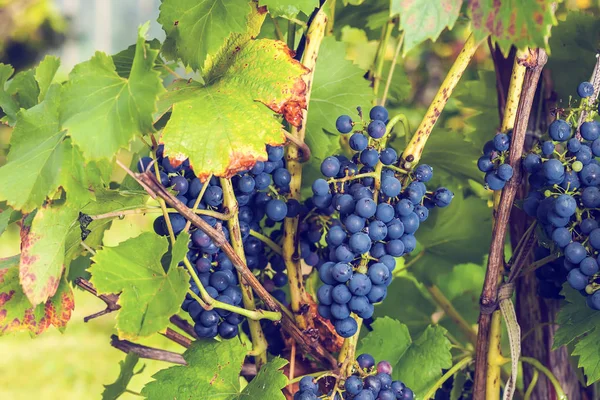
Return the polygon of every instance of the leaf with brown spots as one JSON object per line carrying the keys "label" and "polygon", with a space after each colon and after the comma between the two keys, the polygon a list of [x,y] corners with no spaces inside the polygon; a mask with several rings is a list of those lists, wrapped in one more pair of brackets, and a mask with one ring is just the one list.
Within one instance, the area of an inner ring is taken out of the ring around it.
{"label": "leaf with brown spots", "polygon": [[400,27],[404,32],[404,37],[403,54],[405,54],[418,45],[428,39],[435,41],[446,27],[452,29],[458,17],[460,9],[462,4],[462,0],[442,0],[438,1],[424,0],[392,0],[390,8],[392,15],[400,14]]}
{"label": "leaf with brown spots", "polygon": [[230,65],[216,82],[205,87],[196,82],[179,82],[163,98],[161,103],[173,103],[171,118],[164,129],[162,138],[165,145],[165,154],[170,157],[172,163],[177,164],[188,158],[198,177],[205,177],[211,174],[222,177],[230,177],[238,172],[252,167],[256,161],[267,159],[266,145],[281,145],[286,141],[280,121],[273,117],[273,112],[283,114],[289,123],[296,126],[302,123],[302,110],[306,108],[306,85],[303,79],[308,70],[294,59],[291,51],[283,42],[265,39],[248,42],[243,48],[233,48]]}
{"label": "leaf with brown spots", "polygon": [[66,279],[62,278],[55,294],[43,304],[39,304],[34,308],[25,295],[19,282],[19,256],[0,260],[0,336],[7,333],[21,331],[29,331],[33,334],[38,335],[52,325],[62,330],[70,319],[74,306],[74,299],[72,291]]}
{"label": "leaf with brown spots", "polygon": [[188,250],[189,234],[180,234],[173,248],[171,266],[166,273],[160,260],[169,248],[165,238],[158,236],[152,232],[147,232],[125,241],[114,247],[104,247],[92,257],[94,263],[89,270],[92,276],[91,281],[100,294],[121,293],[118,300],[121,307],[117,315],[117,330],[121,339],[133,339],[149,336],[166,328],[170,317],[178,312],[189,286],[189,276],[186,270],[176,265],[185,257]]}
{"label": "leaf with brown spots", "polygon": [[23,224],[21,230],[21,252],[19,272],[20,280],[24,292],[31,304],[36,305],[42,303],[55,294],[65,267],[65,244],[70,228],[76,224],[78,211],[66,205],[54,206],[49,205],[39,208],[32,221],[31,225]]}
{"label": "leaf with brown spots", "polygon": [[220,342],[213,340],[197,340],[182,354],[188,365],[170,367],[153,375],[154,381],[149,382],[141,392],[148,400],[181,399],[204,399],[217,400],[252,399],[285,400],[281,390],[288,381],[280,370],[287,362],[277,357],[261,368],[257,376],[242,391],[239,381],[239,375],[246,355],[249,350],[235,338],[230,340],[224,340]]}
{"label": "leaf with brown spots", "polygon": [[522,1],[510,0],[501,1],[495,0],[476,0],[469,2],[468,10],[471,18],[472,30],[476,39],[482,39],[491,34],[493,41],[497,43],[504,54],[508,54],[510,47],[514,45],[521,50],[529,47],[535,47],[548,48],[548,40],[552,26],[558,24],[554,14],[553,0],[526,0]]}

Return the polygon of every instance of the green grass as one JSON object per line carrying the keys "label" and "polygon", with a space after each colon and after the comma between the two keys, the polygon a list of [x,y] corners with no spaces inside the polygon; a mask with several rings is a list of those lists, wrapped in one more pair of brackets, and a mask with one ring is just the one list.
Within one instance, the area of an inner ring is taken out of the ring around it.
{"label": "green grass", "polygon": [[[116,312],[98,318],[86,323],[82,322],[84,317],[101,310],[105,307],[104,303],[90,294],[75,288],[75,310],[63,335],[53,327],[38,337],[32,338],[25,332],[0,337],[0,399],[13,400],[29,400],[36,399],[53,400],[100,399],[104,384],[112,383],[119,374],[119,363],[126,355],[110,345],[110,335],[116,332],[114,328]],[[111,247],[123,240],[137,235],[144,229],[148,230],[151,220],[140,218],[126,218],[115,222],[108,236]],[[142,374],[135,376],[128,388],[139,392],[155,372],[173,364],[150,360],[141,360],[138,364],[144,363],[146,367]],[[0,238],[0,257],[10,256],[19,253],[19,235],[17,226],[13,225]],[[157,334],[140,342],[146,345],[157,347],[181,353],[185,349]],[[125,394],[119,399],[132,400],[141,398],[130,394]]]}

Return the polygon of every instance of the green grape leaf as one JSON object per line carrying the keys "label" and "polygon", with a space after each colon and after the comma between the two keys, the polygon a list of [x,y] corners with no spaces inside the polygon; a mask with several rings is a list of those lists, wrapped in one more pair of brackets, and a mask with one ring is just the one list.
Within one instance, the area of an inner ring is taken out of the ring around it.
{"label": "green grape leaf", "polygon": [[[566,20],[561,22],[553,29],[553,33],[549,40],[549,45],[553,52],[544,69],[549,71],[552,77],[553,89],[558,94],[558,98],[564,102],[559,107],[566,107],[570,95],[575,95],[579,83],[590,79],[596,60],[597,48],[600,41],[600,20],[593,15],[577,12],[572,12],[567,15]],[[574,59],[578,60],[575,64]]]}
{"label": "green grape leaf", "polygon": [[[436,308],[427,296],[424,295],[425,289],[411,277],[395,277],[388,288],[388,295],[385,301],[375,306],[375,314],[376,320],[383,317],[388,317],[402,321],[409,329],[411,335],[416,336],[422,333],[432,320],[432,316],[435,312]],[[398,307],[397,304],[402,304],[402,307]]]}
{"label": "green grape leaf", "polygon": [[319,6],[319,1],[315,0],[259,0],[259,6],[267,6],[269,13],[276,17],[278,16],[295,17],[300,11],[307,15],[310,15],[315,8]]}
{"label": "green grape leaf", "polygon": [[60,109],[62,127],[67,130],[74,143],[80,147],[86,159],[94,160],[103,159],[112,159],[119,149],[127,146],[130,140],[137,135],[152,131],[152,116],[156,108],[155,104],[159,95],[163,90],[160,74],[153,69],[158,50],[153,50],[147,45],[144,37],[149,25],[145,24],[139,30],[135,56],[129,79],[125,79],[119,76],[115,69],[115,65],[111,57],[99,51],[90,60],[75,66],[63,91]]}
{"label": "green grape leaf", "polygon": [[443,30],[447,27],[451,30],[459,15],[462,0],[444,0],[440,1],[420,0],[413,0],[409,1],[401,0],[391,0],[390,11],[391,15],[400,14],[400,27],[404,32],[403,55],[407,53],[425,40],[430,39],[435,42]]}
{"label": "green grape leaf", "polygon": [[14,72],[14,70],[12,66],[6,64],[0,63],[0,108],[6,116],[1,119],[6,121],[12,126],[16,121],[16,115],[19,109],[19,107],[15,100],[12,97],[6,90],[7,83],[10,78]]}
{"label": "green grape leaf", "polygon": [[354,118],[358,118],[356,107],[361,106],[367,111],[374,97],[373,92],[368,81],[363,78],[364,71],[349,60],[345,59],[346,51],[344,43],[338,42],[332,37],[324,37],[319,52],[313,83],[313,87],[309,107],[306,137],[306,141],[310,148],[316,162],[339,150],[339,136],[335,127],[336,118],[344,113]]}
{"label": "green grape leaf", "polygon": [[412,342],[408,327],[399,321],[388,317],[376,318],[372,325],[373,329],[362,340],[355,354],[360,354],[367,353],[372,355],[376,361],[388,361],[392,366],[397,364],[408,348],[411,346]]}
{"label": "green grape leaf", "polygon": [[[137,44],[133,44],[126,49],[116,54],[112,55],[113,62],[115,66],[115,70],[119,76],[125,79],[129,79],[135,58],[137,46]],[[146,40],[146,46],[151,49],[159,51],[161,47],[161,43],[158,39]],[[158,56],[154,61],[154,68],[158,68],[164,65],[163,61]]]}
{"label": "green grape leaf", "polygon": [[46,205],[38,209],[30,225],[22,224],[21,235],[20,281],[24,292],[32,305],[37,305],[45,301],[56,293],[63,272],[65,268],[65,244],[70,228],[76,224],[78,212],[67,204],[60,206]]}
{"label": "green grape leaf", "polygon": [[574,346],[573,353],[574,356],[579,356],[578,366],[584,369],[588,386],[600,380],[600,349],[597,344],[600,340],[600,316],[598,312],[588,307],[584,298],[575,290],[571,288],[565,282],[562,293],[565,297],[565,302],[561,308],[557,316],[557,321],[558,328],[554,337],[553,350],[565,345]]}
{"label": "green grape leaf", "polygon": [[52,195],[61,185],[68,193],[69,202],[74,205],[84,204],[95,197],[93,187],[101,184],[102,175],[92,163],[86,164],[81,156],[79,149],[73,146],[70,138],[65,138],[66,132],[60,128],[58,111],[61,86],[54,83],[50,88],[43,102],[27,110],[22,109],[17,116],[17,122],[11,137],[11,145],[6,164],[0,168],[0,180],[6,184],[0,186],[0,200],[6,200],[8,204],[16,209],[28,212],[42,204],[48,195]]}
{"label": "green grape leaf", "polygon": [[[92,283],[100,294],[120,293],[119,302],[121,308],[118,312],[116,325],[120,338],[131,339],[149,336],[166,328],[172,315],[177,313],[189,286],[189,276],[186,270],[180,267],[171,268],[165,273],[160,259],[169,247],[165,239],[151,232],[147,232],[125,241],[114,247],[104,247],[93,256],[94,263],[90,269]],[[177,239],[172,256],[173,260],[182,261],[187,251],[187,244],[182,252],[181,242],[189,243],[189,234],[181,234]]]}
{"label": "green grape leaf", "polygon": [[288,361],[282,358],[276,357],[261,368],[256,376],[242,391],[239,395],[235,395],[232,399],[257,399],[262,398],[272,400],[285,400],[286,397],[281,390],[287,385],[288,381],[287,377],[279,370],[287,365]]}
{"label": "green grape leaf", "polygon": [[246,17],[250,11],[250,3],[246,0],[162,0],[158,20],[167,36],[163,46],[163,53],[174,59],[180,59],[187,65],[196,70],[202,67],[207,55],[216,53],[230,33],[241,33],[245,31]]}
{"label": "green grape leaf", "polygon": [[[476,161],[481,155],[481,150],[472,143],[467,141],[463,135],[455,131],[442,129],[436,129],[433,135],[430,136],[424,153],[421,162],[432,166],[434,170],[434,175],[441,170],[453,177],[465,182],[467,179],[482,180],[482,174],[477,167]],[[404,142],[404,137],[400,137],[395,140],[399,145]],[[455,162],[460,159],[465,161],[459,163]]]}
{"label": "green grape leaf", "polygon": [[136,373],[134,370],[140,358],[136,353],[131,352],[127,354],[125,360],[119,362],[120,371],[116,381],[108,385],[104,385],[105,388],[102,394],[102,400],[117,400],[126,390],[128,385],[133,377],[134,376],[140,374],[144,369],[144,364]]}
{"label": "green grape leaf", "polygon": [[471,19],[472,30],[477,41],[491,35],[493,41],[497,43],[505,55],[509,52],[512,45],[520,49],[524,49],[528,47],[536,47],[547,48],[551,27],[556,24],[553,1],[549,0],[535,0],[520,1],[512,0],[506,1],[484,0],[469,3],[468,8]]}
{"label": "green grape leaf", "polygon": [[183,356],[188,366],[174,366],[160,371],[153,375],[154,381],[149,382],[142,390],[142,394],[149,400],[162,400],[171,398],[225,400],[235,398],[235,393],[239,393],[239,382],[238,377],[248,350],[235,338],[231,340],[224,340],[220,342],[212,340],[200,341],[194,341],[190,347],[184,352]]}
{"label": "green grape leaf", "polygon": [[62,330],[70,319],[74,306],[74,299],[72,291],[65,278],[61,279],[55,294],[44,303],[33,307],[24,293],[19,280],[19,255],[8,259],[0,259],[0,336],[11,332],[28,331],[36,335],[41,333],[52,325]]}
{"label": "green grape leaf", "polygon": [[42,102],[44,99],[53,81],[55,75],[60,65],[60,59],[56,57],[52,56],[46,56],[40,63],[35,70],[35,78],[38,84],[39,90],[38,98],[38,102]]}
{"label": "green grape leaf", "polygon": [[417,396],[421,395],[441,377],[442,373],[442,369],[449,369],[452,365],[452,355],[451,353],[452,345],[446,336],[446,330],[440,326],[428,326],[425,330],[411,345],[404,353],[396,365],[393,365],[393,370],[392,377],[405,383]]}
{"label": "green grape leaf", "polygon": [[[265,39],[250,42],[237,52],[231,65],[216,83],[203,87],[196,82],[178,83],[162,101],[173,103],[171,117],[164,129],[162,138],[165,145],[165,154],[180,163],[188,157],[197,175],[202,178],[212,174],[223,177],[229,177],[252,166],[258,160],[266,160],[266,144],[279,145],[284,144],[285,138],[280,121],[272,117],[272,113],[265,105],[275,112],[282,113],[291,124],[298,125],[301,121],[303,109],[306,103],[306,85],[301,77],[307,72],[306,68],[292,58],[292,54],[283,42]],[[264,75],[266,69],[270,74]]]}
{"label": "green grape leaf", "polygon": [[90,281],[91,275],[87,270],[91,264],[91,255],[83,255],[85,256],[80,256],[71,261],[69,265],[67,276],[67,280],[73,284],[79,277]]}
{"label": "green grape leaf", "polygon": [[8,227],[8,226],[17,221],[21,218],[22,214],[20,212],[13,209],[3,204],[0,208],[1,209],[0,216],[0,235],[2,235]]}
{"label": "green grape leaf", "polygon": [[[149,195],[144,191],[133,191],[101,190],[96,193],[96,199],[91,201],[83,206],[80,211],[84,214],[90,216],[139,208],[145,206]],[[98,247],[102,242],[104,233],[111,225],[111,223],[117,216],[110,218],[105,218],[94,220],[86,227],[90,232],[84,242],[92,248]],[[73,225],[68,234],[66,242],[66,257],[69,261],[81,253],[86,252],[80,244],[81,240],[82,231],[79,223]]]}
{"label": "green grape leaf", "polygon": [[491,227],[491,213],[484,200],[473,197],[463,198],[460,191],[455,190],[455,197],[449,207],[441,209],[437,209],[431,213],[426,224],[422,225],[416,235],[418,241],[423,247],[422,253],[420,257],[411,268],[411,272],[416,276],[418,280],[427,284],[436,282],[438,276],[451,269],[455,265],[465,263],[479,263],[487,252],[489,248]]}
{"label": "green grape leaf", "polygon": [[[478,79],[472,80],[466,80],[458,85],[454,98],[458,101],[463,114],[465,123],[464,132],[467,140],[471,141],[479,153],[474,159],[475,160],[481,156],[483,147],[486,142],[491,139],[496,132],[500,127],[496,90],[496,77],[494,71],[478,71]],[[475,180],[482,182],[483,175],[481,172]]]}
{"label": "green grape leaf", "polygon": [[16,115],[20,108],[29,109],[38,103],[39,88],[35,76],[35,71],[31,69],[23,71],[19,72],[14,75],[11,80],[6,83],[5,88],[6,93],[12,101],[12,106],[8,108],[13,110],[13,112],[5,111],[9,118],[8,119],[10,125],[13,125],[16,120]]}
{"label": "green grape leaf", "polygon": [[479,294],[481,291],[485,277],[485,269],[480,265],[472,263],[467,263],[454,266],[452,270],[445,274],[440,275],[437,280],[437,285],[450,301],[466,293],[470,292]]}

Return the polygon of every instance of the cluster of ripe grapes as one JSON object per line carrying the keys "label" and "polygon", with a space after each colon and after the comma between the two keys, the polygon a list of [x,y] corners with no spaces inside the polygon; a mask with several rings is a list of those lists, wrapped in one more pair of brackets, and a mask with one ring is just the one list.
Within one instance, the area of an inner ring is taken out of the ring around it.
{"label": "cluster of ripe grapes", "polygon": [[[313,195],[309,202],[322,214],[333,216],[324,227],[326,247],[323,256],[324,263],[318,265],[319,276],[323,284],[318,290],[319,312],[322,317],[332,320],[337,333],[343,337],[350,337],[356,333],[358,325],[352,314],[364,319],[372,317],[375,304],[384,300],[396,263],[395,259],[413,251],[416,246],[415,234],[420,224],[427,219],[431,208],[449,206],[454,194],[444,187],[430,192],[425,185],[432,177],[433,171],[430,166],[423,164],[410,171],[399,168],[400,160],[395,150],[385,146],[388,112],[384,107],[376,106],[370,110],[371,121],[354,123],[347,114],[338,118],[336,125],[341,134],[349,134],[354,130],[349,142],[355,152],[351,159],[341,155],[328,157],[321,163],[321,171],[325,178],[316,179],[312,185]],[[316,241],[321,236],[316,233],[312,239]],[[318,224],[311,231],[318,232]]]}
{"label": "cluster of ripe grapes", "polygon": [[[288,207],[283,196],[288,192],[291,175],[285,167],[283,147],[267,147],[268,161],[259,161],[248,171],[240,173],[232,178],[232,184],[239,208],[238,217],[247,265],[258,275],[266,289],[282,303],[286,303],[286,295],[280,288],[287,284],[284,260],[254,235],[267,230],[272,238],[281,237],[281,221],[295,211]],[[213,178],[203,183],[195,175],[187,160],[175,167],[165,155],[162,144],[156,151],[160,182],[175,193],[178,199],[192,209],[200,210],[200,217],[214,227],[218,225],[229,241],[229,233],[226,222],[217,217],[228,211],[223,208],[223,190],[218,179]],[[226,304],[242,307],[242,295],[237,274],[231,261],[215,244],[206,233],[199,229],[192,229],[187,258],[193,266],[201,284],[211,297]],[[243,316],[218,308],[206,310],[188,294],[182,305],[182,309],[189,313],[195,324],[194,329],[200,338],[211,338],[218,335],[225,340],[239,335],[239,324],[243,322]],[[178,213],[168,213],[174,235],[178,235],[185,228],[186,219]],[[169,235],[165,216],[159,216],[154,222],[154,231],[160,235]],[[141,173],[149,168],[154,172],[153,159],[145,156],[138,162],[138,169]],[[198,296],[201,292],[194,279],[190,279],[190,288]]]}
{"label": "cluster of ripe grapes", "polygon": [[512,135],[510,131],[507,133],[499,133],[495,135],[494,139],[485,143],[483,150],[483,154],[478,160],[477,164],[480,171],[485,173],[485,182],[487,187],[492,190],[502,190],[507,182],[513,175],[513,170],[511,166],[504,162],[508,159]]}
{"label": "cluster of ripe grapes", "polygon": [[[551,243],[551,252],[564,256],[562,270],[556,271],[556,261],[537,274],[558,284],[564,275],[571,286],[585,296],[588,306],[600,311],[600,276],[599,272],[600,228],[598,221],[600,217],[600,163],[596,157],[600,157],[600,123],[592,119],[597,113],[595,101],[589,97],[595,92],[590,82],[583,82],[578,89],[578,93],[582,98],[580,107],[569,111],[564,119],[557,119],[550,124],[548,132],[549,138],[539,143],[523,160],[523,167],[529,174],[530,191],[523,203],[523,209],[529,215],[536,218],[542,227],[544,236],[541,241]],[[582,112],[590,113],[581,125],[576,126]]]}
{"label": "cluster of ripe grapes", "polygon": [[[337,400],[347,399],[360,400],[393,400],[397,399],[408,400],[412,400],[414,396],[412,390],[404,385],[401,381],[394,381],[391,376],[392,372],[392,366],[386,361],[381,361],[376,365],[373,357],[369,354],[361,354],[357,358],[352,374],[346,378],[338,391],[333,398]],[[299,390],[294,396],[294,400],[318,400],[322,395],[317,382],[310,376],[303,377],[299,384]],[[331,391],[327,398],[333,395]]]}

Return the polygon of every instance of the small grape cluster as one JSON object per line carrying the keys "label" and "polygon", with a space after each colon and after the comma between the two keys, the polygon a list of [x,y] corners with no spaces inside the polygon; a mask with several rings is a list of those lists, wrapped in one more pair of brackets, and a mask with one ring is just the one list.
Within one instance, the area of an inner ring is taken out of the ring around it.
{"label": "small grape cluster", "polygon": [[[320,178],[313,182],[311,204],[325,214],[334,216],[326,227],[325,241],[327,246],[324,256],[328,261],[319,266],[319,276],[323,283],[317,293],[320,315],[333,321],[337,333],[343,337],[351,337],[357,330],[357,323],[350,313],[364,319],[370,318],[374,311],[374,304],[384,300],[396,264],[395,257],[400,257],[413,251],[416,246],[415,232],[428,217],[430,208],[449,206],[454,194],[446,188],[440,188],[432,192],[428,191],[425,184],[432,179],[433,169],[424,163],[411,171],[402,170],[395,150],[384,145],[386,133],[387,110],[379,105],[370,110],[371,121],[367,124],[362,123],[363,129],[355,131],[350,138],[350,145],[356,152],[351,160],[342,155],[328,157],[321,163],[321,171],[326,179]],[[347,116],[341,116],[336,123],[339,131],[344,134],[350,133],[357,125]],[[314,228],[315,235],[312,239],[316,241],[318,236]]]}
{"label": "small grape cluster", "polygon": [[[268,291],[281,302],[285,304],[285,294],[281,289],[287,282],[284,260],[250,233],[262,232],[264,227],[276,227],[290,212],[283,195],[288,192],[291,175],[284,166],[284,148],[267,146],[268,161],[259,161],[248,171],[242,172],[231,178],[238,207],[238,218],[247,266],[256,271]],[[242,294],[239,287],[239,279],[232,263],[205,232],[194,228],[191,232],[191,238],[187,258],[193,265],[199,281],[210,296],[220,302],[236,306],[242,306]],[[213,178],[203,183],[196,176],[187,160],[175,167],[165,155],[161,144],[156,152],[160,180],[163,185],[173,190],[179,200],[191,208],[224,213],[223,201],[224,196],[219,179]],[[200,338],[212,338],[218,334],[224,339],[234,338],[239,332],[238,326],[244,319],[238,314],[218,308],[206,310],[188,293],[181,308],[189,313],[195,323],[194,329]],[[224,221],[214,216],[202,214],[201,218],[213,227],[218,225],[226,239],[230,240],[230,233]],[[169,213],[169,218],[174,234],[178,235],[185,228],[186,219],[178,213]],[[168,235],[168,229],[164,215],[154,220],[154,231],[161,236]],[[142,172],[152,165],[152,157],[143,157],[138,164],[138,170]],[[200,297],[201,292],[195,280],[190,279],[190,290]],[[281,230],[272,229],[270,235],[281,235]],[[203,197],[197,199],[204,189]]]}
{"label": "small grape cluster", "polygon": [[[580,108],[572,110],[565,119],[557,119],[550,124],[548,131],[549,139],[538,144],[523,160],[523,167],[529,174],[529,182],[531,191],[523,201],[523,209],[527,214],[536,218],[543,228],[543,234],[551,241],[554,252],[565,254],[561,269],[555,262],[536,272],[546,282],[551,281],[556,287],[565,276],[570,285],[587,297],[587,304],[593,309],[600,310],[600,227],[598,221],[600,217],[600,162],[595,158],[600,156],[600,123],[592,119],[595,113],[595,105],[587,99],[593,92],[593,88],[589,82],[584,82],[578,87],[578,92],[583,98]],[[573,136],[573,126],[578,119],[578,115],[583,109],[591,113],[579,127],[580,136]],[[556,288],[544,288],[551,294],[556,294]]]}
{"label": "small grape cluster", "polygon": [[487,187],[492,190],[502,190],[507,182],[513,175],[513,169],[510,165],[506,163],[509,155],[512,133],[499,133],[495,135],[494,139],[485,143],[483,150],[483,154],[478,160],[477,164],[480,171],[485,173],[485,182]]}
{"label": "small grape cluster", "polygon": [[[346,378],[343,384],[343,390],[337,391],[333,398],[337,400],[347,399],[358,400],[393,400],[397,399],[408,400],[412,400],[414,397],[413,391],[402,382],[391,378],[392,368],[388,361],[380,361],[375,367],[375,359],[369,354],[362,354],[357,357],[354,373]],[[299,390],[294,396],[294,400],[317,400],[322,396],[317,383],[312,377],[306,376],[301,379],[299,383]],[[327,394],[328,398],[334,393]]]}

